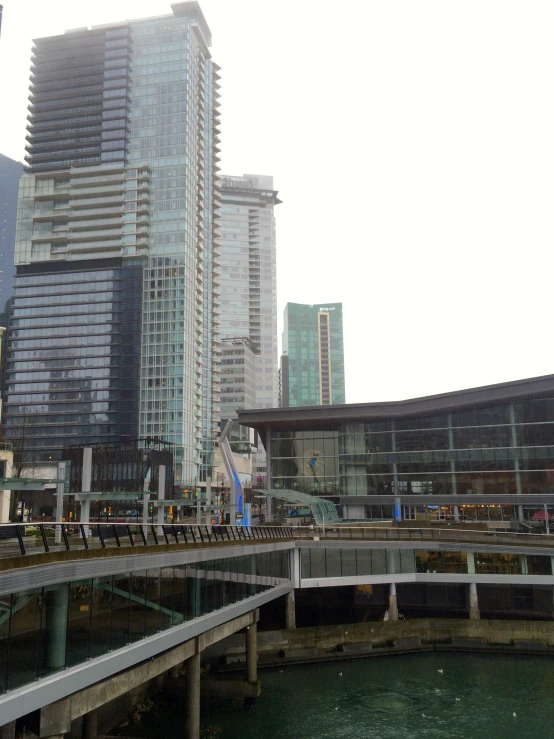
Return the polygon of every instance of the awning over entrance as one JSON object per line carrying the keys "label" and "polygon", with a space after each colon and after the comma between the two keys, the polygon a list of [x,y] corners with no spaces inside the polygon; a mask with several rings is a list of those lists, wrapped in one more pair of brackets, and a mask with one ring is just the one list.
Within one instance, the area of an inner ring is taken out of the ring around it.
{"label": "awning over entrance", "polygon": [[550,520],[552,519],[552,515],[549,511],[548,513],[544,510],[539,510],[533,514],[532,519],[534,521],[544,521],[547,517],[549,521]]}
{"label": "awning over entrance", "polygon": [[282,500],[292,505],[301,505],[310,508],[315,521],[318,525],[337,524],[342,522],[339,518],[336,507],[332,502],[322,498],[290,489],[261,489],[254,492],[274,498]]}

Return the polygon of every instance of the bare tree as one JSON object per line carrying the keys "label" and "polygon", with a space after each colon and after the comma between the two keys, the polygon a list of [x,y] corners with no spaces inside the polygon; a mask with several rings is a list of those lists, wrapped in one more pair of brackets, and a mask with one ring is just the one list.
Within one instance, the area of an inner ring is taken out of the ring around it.
{"label": "bare tree", "polygon": [[37,474],[31,463],[33,459],[32,442],[32,437],[30,433],[30,420],[28,416],[23,415],[19,426],[10,427],[10,436],[7,440],[12,444],[13,455],[12,468],[12,477],[19,478],[32,478]]}

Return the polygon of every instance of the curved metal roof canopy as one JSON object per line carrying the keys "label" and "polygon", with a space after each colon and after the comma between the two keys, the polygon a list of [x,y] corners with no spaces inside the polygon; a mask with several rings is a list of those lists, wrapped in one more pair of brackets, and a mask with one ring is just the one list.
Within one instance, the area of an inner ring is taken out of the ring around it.
{"label": "curved metal roof canopy", "polygon": [[341,523],[335,506],[331,501],[318,497],[312,495],[289,489],[261,489],[254,492],[274,498],[282,500],[294,505],[301,505],[310,508],[314,517],[316,524],[321,525]]}

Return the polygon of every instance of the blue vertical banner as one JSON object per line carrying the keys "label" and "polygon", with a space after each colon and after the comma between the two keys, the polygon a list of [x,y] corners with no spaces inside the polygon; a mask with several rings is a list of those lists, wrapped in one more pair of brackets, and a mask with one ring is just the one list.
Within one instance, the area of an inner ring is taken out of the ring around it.
{"label": "blue vertical banner", "polygon": [[395,498],[395,521],[397,522],[401,522],[402,520],[402,512],[400,498],[396,497],[398,498]]}

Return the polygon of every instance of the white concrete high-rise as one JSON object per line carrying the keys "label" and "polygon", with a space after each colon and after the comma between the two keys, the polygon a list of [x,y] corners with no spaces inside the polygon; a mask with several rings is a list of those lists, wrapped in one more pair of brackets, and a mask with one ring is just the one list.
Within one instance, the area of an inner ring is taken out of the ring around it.
{"label": "white concrete high-rise", "polygon": [[[222,204],[219,213],[220,249],[220,284],[219,288],[221,309],[220,330],[222,339],[248,338],[255,355],[255,403],[258,408],[277,407],[279,395],[278,370],[276,271],[276,232],[274,208],[280,201],[271,176],[246,174],[242,176],[223,176],[221,187]],[[265,474],[265,460],[260,453],[255,460],[254,482],[260,484]],[[234,397],[252,397],[251,389],[245,387],[244,392]],[[227,387],[222,382],[223,398]]]}
{"label": "white concrete high-rise", "polygon": [[222,312],[220,323],[221,338],[249,337],[256,355],[256,407],[275,407],[278,400],[278,371],[276,275],[276,234],[274,206],[280,202],[274,189],[272,176],[244,175],[235,177],[223,176],[221,189],[222,201],[219,224],[220,236],[220,301]]}

